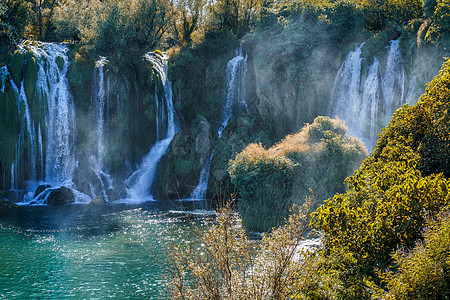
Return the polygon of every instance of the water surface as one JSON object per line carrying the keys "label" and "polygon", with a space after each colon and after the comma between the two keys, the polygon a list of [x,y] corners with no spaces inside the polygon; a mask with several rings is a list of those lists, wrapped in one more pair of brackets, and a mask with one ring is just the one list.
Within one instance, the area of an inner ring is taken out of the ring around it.
{"label": "water surface", "polygon": [[[138,206],[122,205],[113,205],[101,208],[84,205],[72,205],[59,207],[39,206],[28,206],[0,212],[0,298],[15,299],[27,299],[31,298],[48,299],[74,298],[79,299],[167,299],[165,290],[167,273],[164,268],[165,254],[172,243],[189,242],[192,236],[190,231],[192,219],[184,214],[174,212],[180,207],[162,206],[157,203],[145,203]],[[194,214],[198,223],[203,219],[202,215]]]}

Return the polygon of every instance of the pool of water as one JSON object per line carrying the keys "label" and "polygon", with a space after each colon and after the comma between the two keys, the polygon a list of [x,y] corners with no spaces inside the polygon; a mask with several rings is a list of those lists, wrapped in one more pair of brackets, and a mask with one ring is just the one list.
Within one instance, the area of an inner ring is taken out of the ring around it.
{"label": "pool of water", "polygon": [[138,206],[122,205],[113,205],[105,207],[92,207],[85,205],[72,205],[59,207],[41,206],[27,206],[0,212],[0,298],[13,299],[59,299],[63,298],[86,299],[164,299],[168,297],[165,288],[167,284],[165,267],[166,254],[175,243],[188,242],[192,239],[192,221],[201,223],[205,216],[198,210],[189,208],[194,214],[184,214],[179,206],[163,206],[157,203],[145,203]]}

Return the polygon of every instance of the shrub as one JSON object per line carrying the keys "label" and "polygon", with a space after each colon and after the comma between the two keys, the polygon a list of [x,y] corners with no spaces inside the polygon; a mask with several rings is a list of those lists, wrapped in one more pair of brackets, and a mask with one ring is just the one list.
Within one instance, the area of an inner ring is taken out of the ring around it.
{"label": "shrub", "polygon": [[438,221],[433,222],[425,235],[424,241],[417,244],[415,248],[408,252],[398,251],[394,257],[396,266],[398,264],[398,272],[390,274],[388,278],[388,288],[389,290],[388,299],[449,299],[450,293],[450,215],[447,213],[440,217]]}
{"label": "shrub", "polygon": [[338,120],[334,120],[327,117],[317,117],[311,125],[307,125],[298,133],[285,137],[281,142],[266,150],[259,144],[250,144],[241,153],[237,154],[235,159],[230,161],[228,170],[231,181],[235,186],[242,199],[239,204],[241,211],[244,226],[250,230],[267,230],[280,225],[287,216],[289,207],[294,203],[298,204],[309,194],[311,189],[315,192],[314,196],[320,200],[325,199],[337,192],[343,192],[344,186],[342,181],[360,164],[366,153],[360,141],[353,138],[345,137],[346,127]]}
{"label": "shrub", "polygon": [[[435,10],[431,17],[431,24],[430,28],[427,33],[426,38],[430,41],[435,43],[439,46],[446,50],[450,50],[450,0],[439,0],[435,6]],[[432,4],[428,13],[430,13],[433,6]]]}
{"label": "shrub", "polygon": [[303,207],[294,208],[295,212],[289,219],[284,227],[280,227],[269,235],[264,235],[260,242],[250,240],[241,225],[238,215],[232,211],[230,203],[224,208],[217,211],[215,222],[206,228],[194,227],[200,247],[186,245],[180,245],[171,250],[168,256],[170,262],[167,268],[171,276],[169,287],[173,299],[287,299],[296,296],[296,290],[291,288],[299,281],[299,275],[306,271],[307,263],[301,258],[307,255],[299,246],[308,227],[309,213],[312,204],[308,199]]}

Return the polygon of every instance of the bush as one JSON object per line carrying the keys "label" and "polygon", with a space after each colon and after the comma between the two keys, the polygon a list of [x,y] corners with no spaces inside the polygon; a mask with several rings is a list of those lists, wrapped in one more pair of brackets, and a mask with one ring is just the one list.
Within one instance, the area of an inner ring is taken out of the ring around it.
{"label": "bush", "polygon": [[274,227],[279,226],[288,215],[288,210],[294,203],[299,204],[305,196],[310,194],[310,189],[314,190],[314,196],[320,200],[326,199],[335,193],[344,191],[343,181],[360,164],[366,153],[360,141],[353,138],[345,137],[346,127],[338,120],[334,120],[327,117],[317,117],[311,125],[307,125],[297,133],[286,137],[280,142],[267,150],[259,144],[250,144],[241,153],[237,154],[235,159],[230,161],[228,170],[231,180],[242,199],[239,205],[245,227],[250,230],[269,230]]}
{"label": "bush", "polygon": [[194,227],[199,246],[179,245],[169,252],[168,258],[170,262],[167,268],[171,276],[169,286],[172,299],[288,299],[296,296],[296,290],[291,288],[296,284],[300,285],[299,277],[307,271],[307,262],[301,258],[306,257],[307,253],[299,247],[304,234],[308,227],[309,213],[312,204],[308,199],[304,206],[294,209],[295,213],[291,216],[284,227],[279,228],[269,235],[264,235],[260,242],[250,240],[241,226],[239,216],[232,211],[230,204],[216,213],[216,219],[214,223],[206,228]]}
{"label": "bush", "polygon": [[[435,43],[439,46],[448,51],[450,48],[450,0],[439,0],[435,6],[435,10],[431,17],[431,24],[430,28],[427,33],[426,38],[430,41]],[[431,5],[430,9],[434,6]]]}
{"label": "bush", "polygon": [[399,250],[394,257],[396,266],[398,264],[398,272],[390,274],[387,285],[389,290],[388,299],[448,299],[450,295],[450,216],[447,212],[437,221],[432,223],[426,234],[423,242],[419,242],[414,249],[405,253]]}

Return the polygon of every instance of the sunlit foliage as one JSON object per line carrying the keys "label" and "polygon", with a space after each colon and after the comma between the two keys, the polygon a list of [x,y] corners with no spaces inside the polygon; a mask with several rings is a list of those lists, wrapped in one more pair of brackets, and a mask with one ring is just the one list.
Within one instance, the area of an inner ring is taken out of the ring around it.
{"label": "sunlit foliage", "polygon": [[309,254],[299,246],[308,227],[309,213],[312,203],[308,199],[302,207],[293,207],[293,213],[286,225],[277,229],[270,234],[264,234],[261,241],[250,240],[241,225],[238,215],[233,212],[229,204],[224,208],[216,212],[216,220],[206,228],[196,227],[196,235],[201,245],[200,247],[192,247],[188,245],[181,245],[170,251],[168,257],[171,262],[168,267],[171,277],[170,288],[172,295],[172,299],[287,299],[297,296],[297,292],[292,287],[307,270],[307,261],[303,259]]}
{"label": "sunlit foliage", "polygon": [[397,251],[394,257],[398,270],[396,273],[390,273],[387,277],[389,293],[387,299],[447,299],[450,295],[450,274],[448,270],[450,269],[450,216],[447,211],[435,221],[430,223],[430,227],[426,228],[425,238],[423,242],[418,242],[414,249],[410,251]]}
{"label": "sunlit foliage", "polygon": [[240,206],[244,225],[251,230],[269,230],[273,227],[280,225],[283,219],[287,217],[289,208],[294,203],[299,204],[312,189],[316,198],[320,200],[326,199],[335,193],[344,191],[343,180],[356,169],[364,158],[366,152],[358,139],[345,137],[346,127],[338,120],[334,120],[327,117],[319,117],[311,124],[306,126],[297,133],[286,137],[280,142],[267,150],[259,144],[250,144],[229,163],[229,172],[231,180],[242,199]]}
{"label": "sunlit foliage", "polygon": [[[450,0],[437,0],[436,6],[431,5],[428,12],[431,16],[431,25],[429,30],[428,30],[426,38],[431,41],[448,50],[450,49]],[[434,11],[431,15],[432,8],[434,8]]]}

